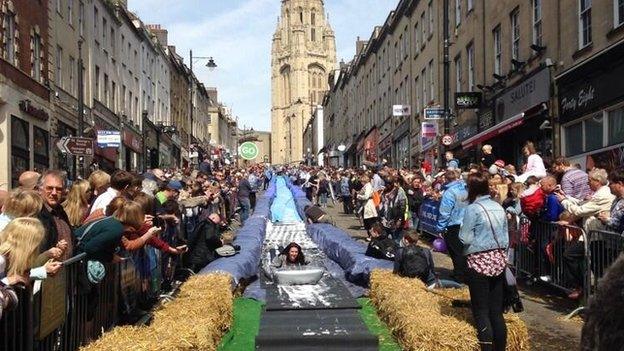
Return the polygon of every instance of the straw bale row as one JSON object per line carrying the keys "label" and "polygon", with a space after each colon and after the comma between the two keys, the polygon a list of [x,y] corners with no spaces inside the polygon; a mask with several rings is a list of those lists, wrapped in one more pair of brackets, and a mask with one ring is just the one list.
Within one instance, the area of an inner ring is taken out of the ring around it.
{"label": "straw bale row", "polygon": [[[376,307],[379,315],[392,331],[404,350],[429,350],[433,351],[452,350],[480,350],[470,308],[452,306],[452,300],[464,301],[468,307],[470,299],[468,289],[447,289],[430,292],[420,280],[400,277],[387,270],[375,270],[371,277],[370,290],[371,300]],[[505,314],[508,329],[507,350],[513,351],[528,350],[529,345],[528,331],[523,321],[514,314]]]}
{"label": "straw bale row", "polygon": [[83,351],[110,351],[117,350],[140,351],[191,350],[215,350],[221,338],[231,325],[233,313],[233,296],[231,290],[230,275],[212,274],[204,276],[193,276],[183,285],[177,297],[162,308],[156,311],[152,322],[149,326],[141,327],[125,326],[117,327],[106,333],[99,339],[81,349]]}

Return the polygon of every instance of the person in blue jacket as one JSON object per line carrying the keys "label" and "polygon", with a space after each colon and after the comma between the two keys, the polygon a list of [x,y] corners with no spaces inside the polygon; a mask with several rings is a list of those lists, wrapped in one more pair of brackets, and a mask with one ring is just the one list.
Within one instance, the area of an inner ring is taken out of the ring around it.
{"label": "person in blue jacket", "polygon": [[453,169],[448,169],[445,174],[445,178],[447,182],[443,187],[443,192],[440,204],[436,225],[437,232],[442,234],[446,242],[448,251],[453,263],[453,276],[456,281],[463,283],[466,269],[466,261],[463,252],[463,245],[459,239],[460,226],[463,220],[467,203],[468,194],[465,182],[459,178],[459,170]]}

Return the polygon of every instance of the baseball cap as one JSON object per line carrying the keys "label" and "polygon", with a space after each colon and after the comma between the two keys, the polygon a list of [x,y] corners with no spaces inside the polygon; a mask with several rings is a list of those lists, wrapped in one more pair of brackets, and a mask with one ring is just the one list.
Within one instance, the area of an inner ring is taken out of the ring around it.
{"label": "baseball cap", "polygon": [[171,189],[178,190],[178,191],[183,189],[183,186],[181,182],[176,180],[172,180],[168,182],[167,187]]}

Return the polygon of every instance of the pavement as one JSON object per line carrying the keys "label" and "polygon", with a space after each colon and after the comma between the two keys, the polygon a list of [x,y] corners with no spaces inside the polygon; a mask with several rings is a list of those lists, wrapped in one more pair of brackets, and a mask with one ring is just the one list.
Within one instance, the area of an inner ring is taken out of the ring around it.
{"label": "pavement", "polygon": [[[532,350],[571,350],[579,348],[581,330],[583,323],[579,316],[568,320],[564,317],[576,308],[578,304],[568,299],[560,292],[551,288],[537,284],[528,285],[519,280],[520,292],[525,311],[519,315],[528,327]],[[334,219],[336,226],[341,228],[355,239],[365,243],[366,233],[358,219],[352,215],[345,215],[342,211],[342,204],[337,202],[332,206],[331,201],[326,211]],[[434,252],[433,256],[436,270],[440,277],[444,278],[449,276],[452,270],[452,262],[449,256],[445,254]],[[425,236],[422,245],[430,247],[431,238]]]}

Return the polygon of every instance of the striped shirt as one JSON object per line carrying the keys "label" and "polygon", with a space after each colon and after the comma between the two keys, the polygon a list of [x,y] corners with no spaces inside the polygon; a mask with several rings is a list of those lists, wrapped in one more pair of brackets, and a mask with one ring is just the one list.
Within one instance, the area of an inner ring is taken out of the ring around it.
{"label": "striped shirt", "polygon": [[565,172],[562,178],[561,183],[561,187],[566,195],[577,199],[582,201],[586,199],[591,194],[591,190],[588,183],[588,174],[580,170],[575,168],[571,168]]}

